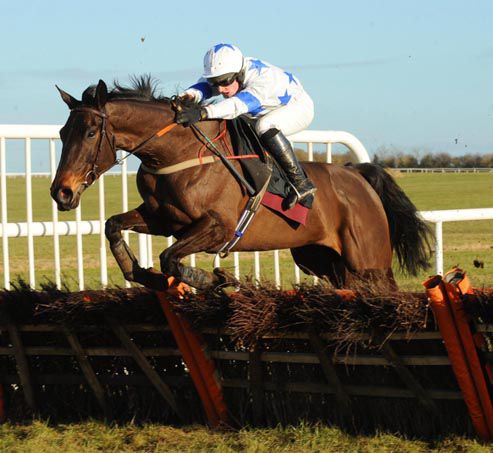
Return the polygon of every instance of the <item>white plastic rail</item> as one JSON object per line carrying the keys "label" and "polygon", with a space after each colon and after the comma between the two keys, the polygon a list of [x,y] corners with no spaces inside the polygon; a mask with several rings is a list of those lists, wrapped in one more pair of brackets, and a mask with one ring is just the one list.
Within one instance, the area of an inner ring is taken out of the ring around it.
{"label": "white plastic rail", "polygon": [[444,269],[443,246],[443,222],[467,221],[488,220],[493,220],[493,208],[477,208],[475,209],[445,210],[429,211],[421,211],[420,214],[424,220],[435,224],[435,268],[437,274],[443,275]]}

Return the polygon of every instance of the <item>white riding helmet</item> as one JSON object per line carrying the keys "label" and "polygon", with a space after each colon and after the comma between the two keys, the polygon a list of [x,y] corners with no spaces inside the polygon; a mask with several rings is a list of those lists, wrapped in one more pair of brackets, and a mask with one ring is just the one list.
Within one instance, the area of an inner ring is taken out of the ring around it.
{"label": "white riding helmet", "polygon": [[204,70],[203,77],[208,79],[222,76],[226,74],[237,73],[242,69],[243,63],[243,55],[239,48],[231,44],[219,43],[208,50],[204,57]]}

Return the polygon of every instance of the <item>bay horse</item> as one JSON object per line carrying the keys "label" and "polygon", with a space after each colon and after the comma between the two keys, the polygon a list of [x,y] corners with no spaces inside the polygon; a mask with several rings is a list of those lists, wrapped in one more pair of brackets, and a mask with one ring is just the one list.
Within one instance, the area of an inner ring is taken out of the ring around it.
{"label": "bay horse", "polygon": [[[103,80],[85,90],[80,101],[57,87],[70,112],[67,122],[60,131],[63,147],[57,171],[50,190],[59,210],[66,211],[77,207],[83,192],[101,175],[117,163],[116,149],[128,150],[141,160],[136,182],[143,203],[134,209],[111,217],[106,221],[105,232],[112,252],[126,279],[159,290],[167,289],[167,279],[163,276],[173,276],[195,288],[202,289],[224,283],[226,276],[216,268],[213,272],[185,265],[181,261],[190,254],[202,252],[215,253],[233,237],[238,220],[248,200],[246,192],[222,163],[210,163],[183,169],[170,174],[158,175],[152,171],[196,158],[204,143],[194,130],[174,123],[175,112],[170,98],[156,96],[154,83],[149,76],[134,78],[131,88],[116,84],[110,92]],[[289,248],[295,261],[303,271],[329,280],[337,287],[350,287],[355,278],[384,277],[389,289],[395,289],[396,285],[391,267],[393,250],[397,255],[401,268],[411,274],[427,267],[430,251],[428,238],[429,228],[420,218],[414,205],[385,170],[373,164],[342,166],[321,163],[303,162],[303,168],[318,188],[306,226],[295,227],[280,215],[265,206],[261,206],[248,229],[232,251],[262,251]],[[174,236],[177,241],[160,254],[160,271],[152,268],[143,269],[121,235],[123,229],[153,235]],[[198,123],[202,133],[209,137],[217,137],[224,129],[224,120],[211,120]],[[232,146],[227,131],[222,141],[217,141],[217,146],[224,154]],[[242,171],[238,162],[233,162],[238,172]]]}

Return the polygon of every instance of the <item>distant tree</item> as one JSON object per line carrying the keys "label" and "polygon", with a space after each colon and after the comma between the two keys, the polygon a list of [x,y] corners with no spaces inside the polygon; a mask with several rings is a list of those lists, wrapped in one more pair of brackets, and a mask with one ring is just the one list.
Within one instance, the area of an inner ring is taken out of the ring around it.
{"label": "distant tree", "polygon": [[[355,162],[355,159],[349,151],[341,153],[340,152],[332,154],[332,163],[340,165],[343,165],[349,162]],[[295,148],[295,154],[299,161],[308,161],[308,153],[306,150],[299,148]],[[327,156],[326,152],[313,152],[313,161],[323,163],[327,162]]]}
{"label": "distant tree", "polygon": [[427,153],[423,155],[419,163],[419,167],[424,168],[433,168],[435,165],[435,160],[433,154],[429,153]]}
{"label": "distant tree", "polygon": [[326,153],[320,152],[314,152],[313,155],[313,161],[318,162],[324,163],[328,160],[327,159]]}
{"label": "distant tree", "polygon": [[307,161],[308,159],[308,153],[306,150],[298,148],[295,148],[294,151],[296,156],[299,161]]}
{"label": "distant tree", "polygon": [[455,168],[461,168],[463,167],[462,160],[463,156],[453,156],[451,159],[451,166]]}
{"label": "distant tree", "polygon": [[346,151],[348,152],[333,154],[332,157],[332,162],[335,164],[339,165],[343,165],[349,162],[354,162],[355,160],[349,151]]}
{"label": "distant tree", "polygon": [[413,155],[409,154],[405,154],[405,155],[400,156],[398,164],[399,168],[415,168],[419,165],[417,157]]}
{"label": "distant tree", "polygon": [[481,167],[484,168],[493,168],[493,154],[486,154],[481,156]]}
{"label": "distant tree", "polygon": [[451,167],[452,160],[450,155],[449,154],[444,152],[439,152],[441,153],[434,154],[435,165],[434,166],[438,168],[447,168]]}
{"label": "distant tree", "polygon": [[383,145],[378,147],[375,151],[373,162],[378,163],[384,167],[395,168],[402,166],[400,162],[404,157],[403,152],[393,145],[389,146],[390,147]]}
{"label": "distant tree", "polygon": [[470,154],[462,156],[462,167],[465,168],[475,168],[480,166],[481,164],[481,156],[478,154]]}

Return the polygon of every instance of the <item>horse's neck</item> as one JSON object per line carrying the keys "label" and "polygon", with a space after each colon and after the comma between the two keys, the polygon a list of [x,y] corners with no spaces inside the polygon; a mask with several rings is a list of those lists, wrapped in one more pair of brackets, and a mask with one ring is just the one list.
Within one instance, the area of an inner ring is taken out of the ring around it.
{"label": "horse's neck", "polygon": [[[144,165],[151,167],[161,167],[178,163],[197,156],[202,146],[200,138],[190,129],[180,125],[172,126],[174,122],[174,113],[167,104],[162,105],[151,103],[130,101],[126,103],[121,102],[114,102],[113,110],[110,115],[117,140],[116,144],[117,148],[129,151],[136,150],[135,155],[141,160]],[[219,122],[209,122],[200,123],[201,130],[212,140],[218,135],[220,127]],[[157,136],[162,130],[166,131],[163,135]]]}

